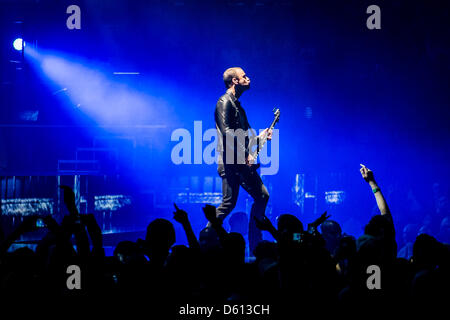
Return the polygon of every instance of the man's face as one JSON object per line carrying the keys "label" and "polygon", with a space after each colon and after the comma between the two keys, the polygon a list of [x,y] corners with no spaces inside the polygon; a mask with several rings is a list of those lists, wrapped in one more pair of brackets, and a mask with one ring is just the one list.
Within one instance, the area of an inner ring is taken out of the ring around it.
{"label": "man's face", "polygon": [[242,69],[241,69],[237,71],[238,78],[234,78],[238,80],[238,84],[235,86],[237,87],[243,91],[248,90],[250,87],[250,79],[245,73]]}

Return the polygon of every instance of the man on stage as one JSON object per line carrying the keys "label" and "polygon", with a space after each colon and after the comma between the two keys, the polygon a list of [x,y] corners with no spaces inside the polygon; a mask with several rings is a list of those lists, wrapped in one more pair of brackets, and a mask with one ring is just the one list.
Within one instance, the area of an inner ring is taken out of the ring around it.
{"label": "man on stage", "polygon": [[[266,132],[270,141],[273,132],[265,130],[257,137],[249,138],[249,132],[250,126],[245,112],[238,100],[242,93],[250,88],[250,80],[242,68],[234,67],[226,70],[222,76],[227,90],[225,94],[220,97],[216,105],[215,114],[215,119],[218,141],[217,149],[219,154],[218,161],[218,172],[222,179],[223,201],[216,211],[217,217],[222,221],[235,207],[240,187],[241,186],[255,199],[250,212],[248,237],[250,253],[254,250],[258,242],[262,240],[261,230],[257,229],[255,219],[261,219],[264,215],[266,206],[269,198],[269,194],[258,173],[253,168],[255,160],[249,152],[249,146],[257,142]],[[241,140],[243,131],[246,137]]]}

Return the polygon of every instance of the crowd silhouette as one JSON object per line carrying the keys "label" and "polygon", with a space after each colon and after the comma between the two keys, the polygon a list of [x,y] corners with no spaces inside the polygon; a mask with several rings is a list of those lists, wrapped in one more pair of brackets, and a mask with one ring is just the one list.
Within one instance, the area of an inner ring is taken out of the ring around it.
{"label": "crowd silhouette", "polygon": [[[216,217],[216,207],[209,205],[203,206],[203,212],[209,223],[197,237],[191,226],[188,213],[175,204],[173,218],[185,231],[189,245],[176,245],[175,230],[172,222],[161,218],[155,219],[148,225],[145,240],[119,242],[115,248],[113,256],[105,256],[101,230],[92,214],[78,214],[73,191],[64,185],[64,202],[69,212],[59,225],[51,216],[41,217],[48,231],[34,250],[23,248],[11,251],[10,246],[25,233],[35,230],[38,216],[27,217],[11,234],[3,237],[0,247],[0,289],[2,295],[26,297],[71,297],[76,296],[122,298],[144,298],[148,307],[169,301],[174,306],[188,303],[197,304],[269,304],[283,307],[283,312],[299,312],[299,308],[317,305],[333,308],[360,305],[400,306],[406,308],[433,304],[442,305],[448,300],[449,270],[449,245],[425,233],[418,233],[411,224],[403,229],[403,248],[397,248],[392,214],[371,170],[362,165],[360,172],[369,187],[367,192],[373,192],[379,212],[368,221],[363,234],[358,239],[342,233],[339,223],[330,219],[326,212],[317,219],[305,226],[295,215],[280,214],[275,227],[267,217],[255,221],[258,228],[271,234],[276,241],[262,240],[251,254],[254,258],[246,262],[246,243],[241,225],[248,222],[242,212],[230,217],[231,232],[226,231],[221,220]],[[67,286],[67,268],[71,265],[79,266],[81,273],[81,289],[75,290]],[[448,239],[449,216],[445,216],[441,223],[441,239]],[[381,276],[377,281],[376,272]]]}

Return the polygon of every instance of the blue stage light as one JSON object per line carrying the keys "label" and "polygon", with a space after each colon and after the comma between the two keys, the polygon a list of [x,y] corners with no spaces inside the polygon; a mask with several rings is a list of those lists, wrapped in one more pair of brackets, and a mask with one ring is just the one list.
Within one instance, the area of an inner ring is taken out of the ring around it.
{"label": "blue stage light", "polygon": [[24,45],[25,47],[25,43],[22,38],[18,38],[14,40],[13,45],[14,49],[18,51],[22,51],[23,47]]}

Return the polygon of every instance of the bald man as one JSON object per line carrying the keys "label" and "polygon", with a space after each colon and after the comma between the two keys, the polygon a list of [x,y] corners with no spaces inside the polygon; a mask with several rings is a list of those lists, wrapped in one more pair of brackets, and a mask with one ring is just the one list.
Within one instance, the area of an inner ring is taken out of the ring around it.
{"label": "bald man", "polygon": [[[248,134],[250,127],[246,114],[238,99],[242,94],[250,88],[250,79],[246,74],[242,68],[234,67],[226,70],[223,75],[223,80],[227,89],[225,94],[220,97],[216,105],[215,114],[215,119],[218,141],[218,145],[217,149],[219,154],[218,163],[218,172],[222,179],[222,187],[223,199],[221,204],[216,210],[218,218],[222,221],[235,207],[241,185],[251,195],[254,200],[251,210],[249,221],[249,229],[248,233],[250,252],[253,252],[258,242],[262,240],[262,235],[260,230],[256,227],[255,220],[263,218],[269,197],[269,194],[260,177],[256,170],[251,168],[254,164],[255,159],[249,154],[248,149],[251,139],[257,139],[263,136],[266,132],[262,132],[258,137],[250,138]],[[244,138],[240,139],[238,135],[244,133]],[[268,132],[268,139],[271,140],[271,132]]]}

